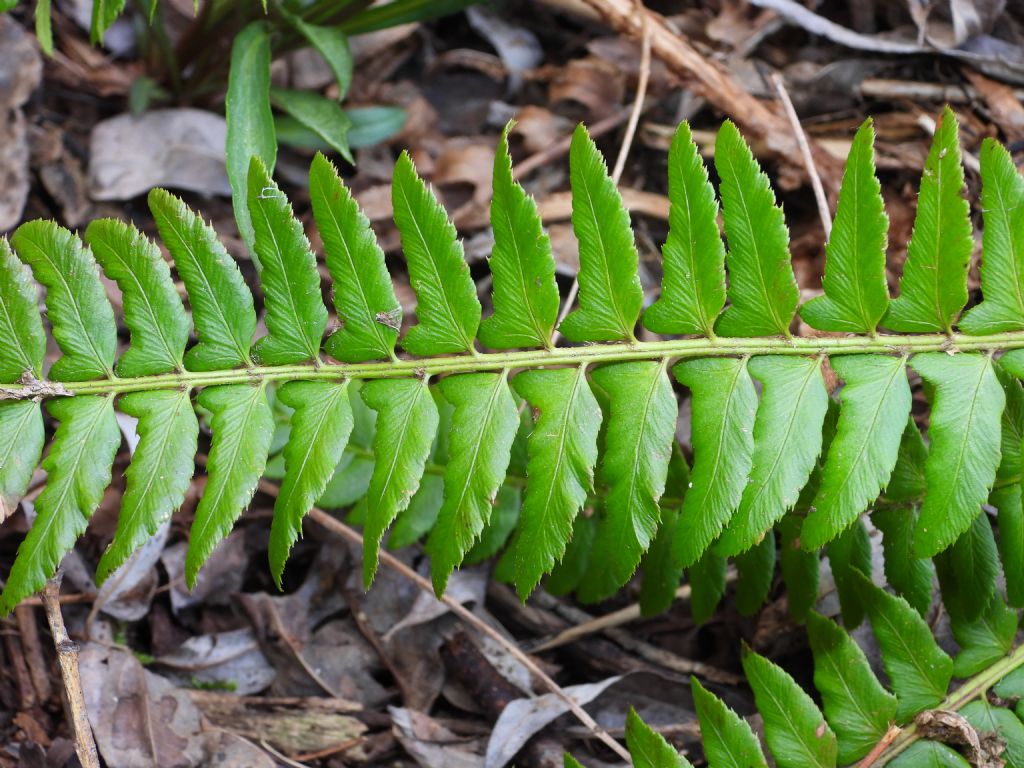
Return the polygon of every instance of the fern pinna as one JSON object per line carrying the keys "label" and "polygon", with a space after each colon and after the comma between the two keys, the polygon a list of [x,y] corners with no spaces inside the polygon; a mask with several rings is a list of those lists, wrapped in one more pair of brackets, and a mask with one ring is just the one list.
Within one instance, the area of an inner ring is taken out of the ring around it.
{"label": "fern pinna", "polygon": [[[668,158],[671,212],[661,297],[645,310],[630,222],[601,156],[582,126],[574,134],[570,155],[574,227],[580,246],[579,299],[557,331],[576,346],[555,346],[559,300],[552,255],[533,201],[514,180],[505,133],[494,166],[493,314],[485,318],[454,227],[405,154],[395,164],[392,202],[418,309],[396,355],[403,315],[373,231],[330,163],[318,155],[310,170],[310,192],[340,327],[323,339],[329,321],[315,256],[289,204],[257,158],[250,164],[248,193],[267,334],[253,343],[257,320],[253,295],[212,229],[175,197],[158,189],[149,198],[156,225],[189,298],[187,314],[159,248],[128,224],[94,221],[80,238],[48,221],[29,222],[0,244],[0,494],[6,506],[22,497],[45,446],[41,399],[58,425],[43,465],[48,478],[0,600],[4,612],[41,587],[82,532],[109,482],[120,439],[114,408],[138,419],[139,444],[127,472],[118,530],[97,568],[101,580],[123,563],[181,503],[192,476],[200,424],[212,434],[206,485],[192,525],[186,570],[189,583],[248,503],[264,473],[283,480],[272,523],[270,561],[277,581],[312,504],[351,506],[366,528],[366,583],[373,577],[379,544],[393,522],[404,543],[425,533],[438,592],[458,565],[508,547],[500,569],[525,596],[553,569],[550,586],[594,602],[615,593],[645,558],[645,602],[654,607],[689,568],[698,610],[708,611],[721,593],[727,557],[736,558],[743,604],[759,605],[774,566],[776,528],[783,539],[782,574],[812,573],[818,549],[827,545],[842,595],[864,557],[862,513],[870,507],[893,553],[890,583],[921,608],[932,566],[954,570],[957,548],[976,554],[978,536],[995,541],[981,506],[991,500],[998,509],[1001,553],[1012,603],[1024,604],[1020,465],[1023,405],[1024,332],[1024,184],[1005,148],[986,140],[981,158],[984,247],[981,302],[963,314],[972,239],[955,119],[948,110],[939,125],[922,181],[917,218],[897,299],[889,299],[885,275],[886,219],[873,164],[873,130],[866,122],[853,142],[827,258],[823,295],[800,306],[783,214],[765,177],[733,123],[724,123],[714,148],[728,255],[717,225],[718,201],[686,124],[679,127]],[[692,398],[692,471],[676,444],[676,379]],[[907,365],[921,378],[932,404],[927,446],[911,418]],[[99,272],[119,286],[131,341],[119,359],[115,319]],[[33,279],[46,288],[47,317],[61,355],[44,375],[45,333]],[[824,334],[800,337],[791,332],[797,314]],[[824,383],[827,365],[844,383],[836,401]],[[670,340],[637,341],[637,322]],[[852,620],[861,612],[852,597],[843,603]]]}

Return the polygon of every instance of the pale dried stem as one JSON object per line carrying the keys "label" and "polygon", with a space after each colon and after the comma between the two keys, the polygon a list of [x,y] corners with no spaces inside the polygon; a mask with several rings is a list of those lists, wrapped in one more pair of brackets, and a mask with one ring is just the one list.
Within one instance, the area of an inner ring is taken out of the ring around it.
{"label": "pale dried stem", "polygon": [[68,636],[63,620],[59,598],[59,582],[56,578],[47,581],[41,593],[44,608],[58,658],[75,741],[76,753],[80,762],[84,768],[101,768],[96,746],[88,719],[81,680],[79,672],[77,646]]}

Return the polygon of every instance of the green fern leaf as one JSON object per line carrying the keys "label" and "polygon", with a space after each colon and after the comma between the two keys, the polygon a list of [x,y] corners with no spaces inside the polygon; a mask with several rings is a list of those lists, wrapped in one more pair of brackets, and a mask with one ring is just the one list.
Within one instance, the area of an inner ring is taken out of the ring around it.
{"label": "green fern leaf", "polygon": [[40,589],[55,572],[63,557],[85,531],[88,521],[102,499],[103,493],[111,480],[111,467],[120,442],[120,434],[114,414],[112,397],[80,396],[52,401],[48,405],[49,413],[60,422],[49,452],[41,466],[48,474],[46,485],[35,502],[36,520],[20,547],[0,599],[0,614],[8,615],[19,602]]}
{"label": "green fern leaf", "polygon": [[336,360],[353,363],[394,357],[394,346],[401,325],[402,311],[385,264],[385,258],[367,219],[343,183],[337,171],[327,158],[318,152],[311,165],[309,176],[310,194],[315,219],[324,244],[325,260],[334,288],[334,303],[342,326],[328,337],[324,348]]}
{"label": "green fern leaf", "polygon": [[212,413],[211,424],[213,439],[207,463],[208,478],[206,487],[195,513],[185,564],[186,583],[190,589],[194,586],[198,571],[217,545],[230,531],[234,523],[251,499],[264,469],[274,428],[273,418],[264,387],[241,384],[208,387],[198,395],[198,404]]}
{"label": "green fern leaf", "polygon": [[887,501],[914,503],[923,498],[927,485],[924,469],[928,453],[928,448],[911,414],[902,436],[897,462],[890,477],[888,486],[885,490],[885,497]]}
{"label": "green fern leaf", "polygon": [[763,384],[763,392],[754,427],[754,449],[751,472],[738,509],[731,523],[719,540],[719,552],[724,555],[736,555],[749,548],[794,505],[816,462],[822,443],[822,428],[829,398],[822,379],[820,359],[775,357],[754,357],[749,364],[751,374]]}
{"label": "green fern leaf", "polygon": [[990,496],[990,503],[996,507],[998,514],[997,521],[999,533],[998,544],[1000,558],[1005,578],[1008,601],[1016,608],[1024,607],[1024,509],[1020,483],[1015,484],[994,490]]}
{"label": "green fern leaf", "polygon": [[857,355],[833,359],[832,367],[844,382],[840,395],[842,403],[836,436],[829,449],[822,473],[821,482],[801,535],[802,546],[809,550],[821,548],[852,523],[874,500],[885,485],[896,463],[904,426],[910,413],[911,393],[905,370],[905,359],[873,355]]}
{"label": "green fern leaf", "polygon": [[609,489],[604,502],[604,516],[598,527],[589,569],[578,593],[583,602],[596,602],[610,595],[630,578],[655,535],[660,517],[658,502],[664,492],[673,443],[677,416],[677,403],[663,362],[632,362],[604,366],[593,371],[593,381],[609,396],[611,403],[600,476]]}
{"label": "green fern leaf", "polygon": [[898,700],[897,721],[902,723],[922,711],[938,705],[945,697],[953,672],[953,661],[937,644],[927,623],[904,599],[890,594],[870,581],[860,573],[857,578],[861,595],[864,600],[871,622],[873,632],[882,650],[882,660],[893,690]]}
{"label": "green fern leaf", "polygon": [[[384,533],[398,515],[416,503],[422,491],[421,478],[437,432],[439,417],[437,406],[425,380],[383,380],[367,382],[360,391],[366,404],[377,412],[377,423],[374,444],[375,463],[368,494],[368,506],[364,537],[363,569],[364,585],[368,588],[376,572],[380,542]],[[435,514],[441,508],[439,502],[434,508]]]}
{"label": "green fern leaf", "polygon": [[420,481],[419,489],[412,497],[407,507],[399,513],[387,542],[388,549],[399,549],[419,541],[434,525],[443,502],[443,479],[440,475],[424,474]]}
{"label": "green fern leaf", "polygon": [[704,688],[696,676],[691,676],[691,687],[694,703],[700,726],[704,751],[710,768],[768,768],[757,739],[747,722],[738,716],[719,699]]}
{"label": "green fern leaf", "polygon": [[889,585],[924,617],[931,606],[934,577],[934,568],[931,559],[914,557],[913,552],[913,533],[917,524],[917,514],[915,508],[903,509],[880,509],[872,512],[872,521],[883,533],[884,574]]}
{"label": "green fern leaf", "polygon": [[750,470],[754,444],[753,432],[758,397],[749,375],[746,359],[724,358],[709,358],[678,363],[673,369],[674,376],[692,392],[692,445],[695,456],[690,486],[684,498],[679,529],[674,549],[676,557],[685,568],[695,563],[721,531],[739,505]]}
{"label": "green fern leaf", "polygon": [[320,280],[315,259],[300,223],[295,219],[287,199],[268,174],[259,157],[253,157],[249,169],[248,181],[249,209],[255,234],[254,254],[265,298],[267,335],[257,342],[253,350],[254,358],[263,365],[283,365],[318,359],[322,336],[327,322],[327,312],[321,299]]}
{"label": "green fern leaf", "polygon": [[884,734],[895,717],[897,706],[896,698],[882,687],[857,643],[833,622],[812,611],[808,616],[807,627],[814,660],[814,683],[821,695],[824,711],[837,736],[839,763],[844,765],[853,763],[867,755]]}
{"label": "green fern leaf", "polygon": [[687,575],[691,588],[691,610],[695,624],[700,625],[709,620],[725,594],[727,561],[711,548],[694,564],[688,568]]}
{"label": "green fern leaf", "polygon": [[979,734],[994,734],[1005,746],[1005,750],[999,757],[1008,768],[1018,768],[1024,764],[1024,723],[1009,709],[993,706],[984,700],[976,700],[966,705],[960,712]]}
{"label": "green fern leaf", "polygon": [[177,271],[187,290],[194,324],[199,342],[186,353],[185,364],[189,371],[207,371],[231,368],[250,364],[249,348],[257,322],[252,297],[233,259],[228,255],[213,229],[175,197],[163,190],[156,189],[149,193],[148,201],[162,240],[172,255]]}
{"label": "green fern leaf", "polygon": [[982,183],[981,202],[984,222],[983,237],[983,258],[981,269],[983,301],[968,311],[959,323],[960,330],[971,335],[1024,330],[1024,217],[1019,215],[1024,202],[1024,179],[1018,171],[1009,152],[990,137],[982,143],[980,158]]}
{"label": "green fern leaf", "polygon": [[43,419],[40,404],[32,401],[0,401],[0,522],[10,516],[26,492],[43,450],[45,439]]}
{"label": "green fern leaf", "polygon": [[735,598],[737,610],[742,616],[753,616],[766,601],[773,584],[776,560],[776,544],[774,530],[769,529],[758,543],[735,558],[735,563],[738,575]]}
{"label": "green fern leaf", "polygon": [[984,503],[993,484],[1000,457],[1000,420],[1006,398],[987,356],[965,354],[950,356],[940,352],[916,355],[910,365],[935,389],[929,431],[931,447],[925,466],[927,488],[915,537],[915,553],[920,557],[932,556],[948,546],[968,528]]}
{"label": "green fern leaf", "polygon": [[402,342],[403,347],[412,354],[421,356],[474,351],[473,341],[480,322],[481,308],[473,281],[454,227],[441,206],[417,173],[408,154],[403,151],[394,168],[392,196],[395,222],[399,230],[412,285],[417,297],[417,324],[409,330]]}
{"label": "green fern leaf", "polygon": [[803,520],[801,516],[789,513],[778,523],[781,536],[780,547],[780,570],[786,589],[786,595],[790,615],[797,621],[805,621],[808,612],[818,600],[820,561],[818,550],[809,552],[802,549],[800,536]]}
{"label": "green fern leaf", "polygon": [[444,378],[439,385],[443,396],[455,407],[450,438],[450,459],[445,471],[445,499],[426,549],[432,558],[432,579],[438,596],[443,593],[449,577],[478,538],[490,517],[491,505],[505,477],[512,445],[519,423],[516,406],[504,374],[475,373]]}
{"label": "green fern leaf", "polygon": [[96,582],[101,585],[110,574],[126,562],[135,550],[144,544],[183,502],[195,470],[194,458],[197,449],[198,425],[188,391],[169,390],[130,393],[121,397],[117,405],[121,411],[138,419],[137,431],[139,442],[130,465],[126,471],[126,490],[122,498],[115,537],[97,565]]}
{"label": "green fern leaf", "polygon": [[754,694],[757,707],[764,720],[765,738],[778,768],[835,768],[837,752],[836,736],[812,700],[784,670],[744,646],[742,658],[743,668]]}
{"label": "green fern leaf", "polygon": [[892,303],[883,324],[894,331],[910,333],[936,331],[949,333],[967,299],[966,273],[973,246],[968,202],[963,198],[964,178],[955,114],[946,106],[940,121],[926,162],[919,193],[917,214],[900,285],[900,294]]}
{"label": "green fern leaf", "polygon": [[634,338],[634,328],[642,306],[643,293],[638,274],[638,256],[628,214],[601,154],[583,126],[578,125],[573,135],[570,150],[570,180],[572,191],[572,223],[579,245],[579,292],[578,307],[565,318],[558,329],[566,338],[578,342],[611,341]]}
{"label": "green fern leaf", "polygon": [[852,142],[842,182],[833,230],[826,246],[825,275],[822,282],[824,296],[812,299],[800,308],[800,315],[810,326],[821,330],[873,334],[890,305],[885,269],[888,221],[874,164],[874,133],[872,121],[869,117],[861,126]]}
{"label": "green fern leaf", "polygon": [[932,741],[915,741],[907,750],[900,754],[888,764],[893,768],[971,768],[971,764],[966,759],[953,749],[941,743]]}
{"label": "green fern leaf", "polygon": [[483,321],[479,332],[481,343],[493,349],[506,349],[518,347],[550,347],[560,301],[554,275],[555,265],[548,236],[544,233],[535,202],[514,179],[508,145],[508,133],[513,124],[509,122],[502,133],[494,164],[493,177],[493,193],[490,216],[494,237],[494,246],[488,263],[493,277],[494,314]]}
{"label": "green fern leaf", "polygon": [[724,261],[725,253],[717,222],[718,205],[704,165],[687,123],[683,122],[678,127],[671,144],[668,159],[668,179],[670,204],[668,237],[662,249],[664,274],[661,295],[643,314],[643,324],[651,331],[664,334],[699,334],[713,338],[715,320],[721,312],[726,298]]}
{"label": "green fern leaf", "polygon": [[529,439],[528,485],[521,513],[520,532],[515,544],[515,580],[520,597],[525,600],[542,578],[563,556],[566,543],[571,537],[573,521],[582,508],[593,485],[593,472],[598,457],[597,440],[602,414],[588,383],[584,366],[575,368],[523,371],[513,381],[514,390],[529,403],[536,413],[536,423]]}
{"label": "green fern leaf", "polygon": [[683,569],[672,556],[672,546],[677,534],[679,515],[678,509],[662,508],[657,533],[650,547],[641,560],[642,582],[638,601],[642,617],[652,616],[667,612],[673,604],[682,577]]}
{"label": "green fern leaf", "polygon": [[557,596],[564,596],[576,590],[582,580],[588,566],[597,524],[593,518],[580,515],[574,521],[572,537],[561,560],[553,569],[549,577],[545,580],[544,589],[550,594]]}
{"label": "green fern leaf", "polygon": [[171,278],[170,270],[158,247],[134,227],[112,219],[92,221],[86,231],[85,239],[106,276],[116,281],[122,293],[125,321],[131,333],[131,345],[117,363],[116,371],[119,376],[135,377],[183,370],[183,356],[189,333],[189,321]]}
{"label": "green fern leaf", "polygon": [[108,29],[119,17],[125,9],[126,0],[93,0],[90,29],[90,41],[94,46],[102,43]]}
{"label": "green fern leaf", "polygon": [[973,621],[979,618],[994,594],[999,571],[998,556],[995,540],[987,515],[983,513],[975,517],[966,531],[948,548],[935,556],[934,561],[941,591],[943,603],[951,618],[955,617],[963,621]]}
{"label": "green fern leaf", "polygon": [[491,516],[480,537],[463,559],[462,566],[476,565],[495,556],[504,549],[517,524],[522,501],[520,488],[503,485],[499,489],[494,501]]}
{"label": "green fern leaf", "polygon": [[38,294],[27,267],[16,258],[6,238],[0,237],[0,382],[14,383],[26,375],[39,379],[42,375],[41,371],[46,349],[46,338],[38,306]]}
{"label": "green fern leaf", "polygon": [[632,706],[627,715],[625,731],[626,742],[635,768],[692,768],[692,764],[681,755],[659,734],[643,722]]}
{"label": "green fern leaf", "polygon": [[255,253],[255,234],[248,204],[248,176],[252,157],[258,157],[271,174],[275,166],[277,145],[270,100],[271,60],[270,24],[262,21],[255,21],[248,24],[237,34],[232,45],[225,108],[227,124],[226,158],[227,172],[231,187],[233,208],[240,235],[250,254]]}
{"label": "green fern leaf", "polygon": [[827,554],[840,603],[843,623],[847,629],[853,629],[864,621],[865,607],[859,586],[859,574],[871,574],[872,562],[872,554],[871,545],[866,528],[861,520],[857,520],[851,527],[847,529],[827,546]]}
{"label": "green fern leaf", "polygon": [[1006,655],[1012,649],[1017,630],[1019,619],[1017,612],[1009,607],[999,594],[995,592],[990,599],[986,607],[977,620],[969,621],[950,615],[952,633],[961,650],[954,658],[954,676],[958,678],[966,678],[981,672]]}
{"label": "green fern leaf", "polygon": [[340,460],[352,430],[353,422],[348,383],[333,383],[292,381],[284,385],[277,394],[281,402],[294,409],[289,440],[284,449],[285,476],[275,503],[269,546],[271,571],[279,588],[286,561],[292,547],[301,534],[302,520],[326,488]]}
{"label": "green fern leaf", "polygon": [[1019,380],[999,361],[995,362],[994,369],[1005,394],[1006,404],[1002,415],[1000,464],[997,470],[997,485],[1019,479],[1024,468],[1024,461],[1022,461],[1022,449],[1024,449],[1024,388]]}
{"label": "green fern leaf", "polygon": [[799,292],[792,269],[789,247],[789,235],[781,208],[777,206],[770,184],[735,125],[727,120],[718,133],[715,150],[715,165],[721,180],[720,192],[724,225],[728,241],[729,287],[728,294],[730,305],[717,322],[716,329],[720,335],[740,337],[790,335],[789,327],[799,302]]}
{"label": "green fern leaf", "polygon": [[47,289],[46,306],[54,337],[64,355],[51,366],[49,378],[59,381],[82,381],[110,377],[116,349],[116,331],[113,311],[104,291],[94,258],[75,235],[51,222],[33,221],[22,225],[14,232],[11,242],[20,259],[31,268],[34,278]]}

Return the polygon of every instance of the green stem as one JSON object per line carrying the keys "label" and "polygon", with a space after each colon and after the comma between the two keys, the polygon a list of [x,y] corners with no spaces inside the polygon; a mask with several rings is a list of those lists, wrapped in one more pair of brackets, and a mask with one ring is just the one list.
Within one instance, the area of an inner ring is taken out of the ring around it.
{"label": "green stem", "polygon": [[[984,695],[986,691],[1016,669],[1024,665],[1024,645],[1021,645],[994,664],[968,680],[935,708],[940,710],[957,711],[973,700]],[[899,735],[873,765],[884,766],[919,739],[916,725],[911,724]]]}
{"label": "green stem", "polygon": [[692,338],[647,342],[637,341],[542,349],[351,364],[314,362],[279,366],[260,366],[211,372],[180,372],[133,378],[113,378],[82,382],[31,381],[0,386],[0,399],[24,399],[68,395],[100,394],[271,381],[404,378],[468,372],[631,361],[733,356],[776,355],[814,356],[818,355],[885,354],[907,355],[926,352],[987,352],[1024,348],[1024,331],[977,336],[933,334],[832,337],[754,338]]}

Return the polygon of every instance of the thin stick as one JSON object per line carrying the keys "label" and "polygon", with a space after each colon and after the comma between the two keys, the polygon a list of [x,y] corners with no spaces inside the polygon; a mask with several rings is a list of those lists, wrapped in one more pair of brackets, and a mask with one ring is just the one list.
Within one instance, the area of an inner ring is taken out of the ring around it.
{"label": "thin stick", "polygon": [[[647,12],[641,0],[636,0],[637,12],[641,18],[642,30],[641,58],[637,89],[633,105],[613,171],[611,177],[617,188],[621,178],[629,151],[633,142],[646,94],[651,70],[651,30]],[[552,336],[552,347],[562,337],[558,328],[573,307],[579,290],[578,275],[573,281],[560,312]]]}
{"label": "thin stick", "polygon": [[[442,595],[439,599],[450,611],[467,624],[497,642],[514,658],[525,667],[546,688],[564,701],[574,716],[598,739],[628,763],[631,759],[629,753],[594,721],[592,717],[527,655],[505,636],[483,621],[457,601],[447,595]],[[358,532],[319,509],[313,508],[309,513],[309,518],[328,530],[361,547],[364,539]],[[404,563],[385,551],[380,551],[380,564],[395,571],[427,593],[433,595],[434,591],[430,582]],[[271,483],[261,480],[260,489],[276,498],[279,489]]]}
{"label": "thin stick", "polygon": [[96,746],[88,720],[78,663],[77,647],[68,635],[63,621],[59,599],[59,581],[52,579],[47,581],[42,591],[42,598],[47,619],[56,650],[68,706],[69,706],[77,756],[84,768],[101,768]]}
{"label": "thin stick", "polygon": [[771,79],[775,87],[794,132],[814,193],[826,240],[830,237],[832,223],[831,214],[820,176],[814,162],[809,142],[800,122],[781,76],[777,73],[772,73]]}

